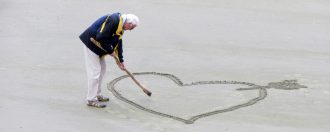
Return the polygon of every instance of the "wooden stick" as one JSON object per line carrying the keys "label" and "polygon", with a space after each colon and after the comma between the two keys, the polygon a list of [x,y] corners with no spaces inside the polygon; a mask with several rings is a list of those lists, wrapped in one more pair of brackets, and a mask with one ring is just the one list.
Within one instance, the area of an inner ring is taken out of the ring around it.
{"label": "wooden stick", "polygon": [[[124,70],[132,79],[143,91],[143,92],[149,96],[151,96],[152,93],[145,88],[139,81],[137,81],[133,75],[134,74],[132,74],[126,69],[124,69]],[[97,46],[103,50],[105,51],[107,50],[105,50],[101,47],[100,43],[93,38],[90,38],[91,42],[92,42]],[[116,61],[117,64],[120,68],[120,64],[121,64],[119,59],[117,55],[116,54],[113,56]]]}

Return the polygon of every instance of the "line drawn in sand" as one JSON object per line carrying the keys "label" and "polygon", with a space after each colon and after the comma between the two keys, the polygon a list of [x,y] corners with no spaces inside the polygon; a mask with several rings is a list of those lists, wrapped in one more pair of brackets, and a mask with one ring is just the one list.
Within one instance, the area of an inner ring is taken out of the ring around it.
{"label": "line drawn in sand", "polygon": [[191,124],[195,122],[197,120],[201,118],[221,113],[228,112],[245,107],[251,106],[267,97],[267,89],[272,88],[286,90],[293,90],[303,88],[307,88],[307,86],[302,85],[297,82],[297,80],[286,80],[279,82],[271,82],[266,86],[257,85],[252,83],[237,81],[225,81],[227,80],[219,81],[200,81],[188,83],[184,83],[177,77],[171,74],[164,73],[150,72],[142,72],[138,73],[134,73],[132,74],[136,76],[147,75],[151,75],[167,77],[169,79],[170,79],[179,86],[182,87],[197,85],[214,84],[237,84],[250,86],[247,88],[241,88],[235,89],[240,91],[243,90],[259,90],[259,96],[255,98],[251,99],[244,103],[228,107],[228,108],[221,109],[215,110],[197,115],[193,116],[188,119],[185,119],[177,116],[164,113],[160,112],[147,108],[128,99],[122,96],[115,88],[115,84],[117,83],[121,80],[130,76],[124,75],[117,78],[108,83],[108,90],[110,90],[116,98],[129,104],[141,110],[157,115],[169,118],[186,123],[187,124]]}

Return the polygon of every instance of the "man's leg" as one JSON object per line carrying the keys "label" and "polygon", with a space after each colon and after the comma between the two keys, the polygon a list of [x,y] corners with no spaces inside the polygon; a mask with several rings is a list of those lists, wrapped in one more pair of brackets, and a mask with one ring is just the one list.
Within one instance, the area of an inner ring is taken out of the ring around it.
{"label": "man's leg", "polygon": [[104,76],[106,72],[106,63],[104,57],[100,58],[101,73],[100,76],[98,89],[97,93],[97,97],[98,101],[105,102],[105,101],[109,101],[109,98],[106,97],[101,94],[101,90],[102,82]]}
{"label": "man's leg", "polygon": [[100,75],[99,83],[100,85],[98,87],[97,95],[101,96],[101,86],[103,78],[106,72],[106,63],[104,57],[103,57],[101,58],[100,59],[100,64],[101,68]]}
{"label": "man's leg", "polygon": [[97,97],[99,89],[101,77],[101,68],[100,57],[85,46],[84,47],[86,68],[88,81],[88,86],[87,101],[87,105],[99,108],[103,108],[107,106],[102,104],[101,104],[98,99]]}
{"label": "man's leg", "polygon": [[84,46],[85,56],[86,64],[86,68],[88,81],[88,85],[87,100],[89,101],[93,101],[97,100],[97,97],[99,89],[101,73],[101,68],[100,59],[98,55],[91,51],[88,47]]}

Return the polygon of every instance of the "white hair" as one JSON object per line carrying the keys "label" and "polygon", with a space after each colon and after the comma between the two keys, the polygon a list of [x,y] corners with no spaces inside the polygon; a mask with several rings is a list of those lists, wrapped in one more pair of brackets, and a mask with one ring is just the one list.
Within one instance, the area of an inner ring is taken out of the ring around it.
{"label": "white hair", "polygon": [[125,14],[126,16],[126,22],[129,23],[133,24],[134,26],[138,26],[139,24],[139,19],[136,15],[132,14]]}

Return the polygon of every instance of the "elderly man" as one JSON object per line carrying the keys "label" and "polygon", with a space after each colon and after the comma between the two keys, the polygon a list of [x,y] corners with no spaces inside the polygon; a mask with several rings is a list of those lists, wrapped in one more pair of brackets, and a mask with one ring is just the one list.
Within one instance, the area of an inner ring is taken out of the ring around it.
{"label": "elderly man", "polygon": [[[106,70],[106,66],[104,58],[105,55],[118,56],[120,61],[119,68],[124,70],[125,68],[123,57],[122,40],[122,36],[125,30],[132,30],[138,25],[139,21],[138,17],[132,14],[125,14],[116,13],[112,14],[106,15],[98,19],[88,28],[83,32],[80,36],[81,41],[85,44],[84,48],[86,64],[88,83],[87,101],[87,105],[99,108],[103,108],[107,106],[101,103],[102,102],[110,101],[108,100],[110,99],[101,95],[101,89],[102,79],[104,75]],[[91,42],[91,37],[100,43],[100,45],[97,45]]]}

